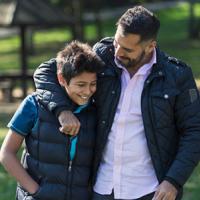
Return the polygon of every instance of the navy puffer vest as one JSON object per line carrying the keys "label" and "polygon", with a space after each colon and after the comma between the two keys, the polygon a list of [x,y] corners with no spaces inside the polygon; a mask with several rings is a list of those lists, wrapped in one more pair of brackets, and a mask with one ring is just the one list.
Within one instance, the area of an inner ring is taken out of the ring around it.
{"label": "navy puffer vest", "polygon": [[96,125],[95,110],[93,106],[89,106],[85,108],[78,114],[76,114],[81,123],[80,131],[78,134],[78,138],[76,148],[76,153],[72,163],[72,167],[69,167],[69,155],[70,141],[69,137],[59,132],[59,123],[55,116],[44,108],[42,105],[38,104],[39,118],[39,122],[36,129],[35,127],[30,135],[25,139],[26,145],[26,149],[23,154],[22,159],[23,166],[27,169],[28,172],[40,185],[38,192],[33,195],[30,195],[19,186],[17,189],[17,199],[21,200],[27,199],[32,200],[36,199],[47,200],[81,200],[79,199],[89,200],[91,193],[91,189],[89,188],[91,177],[92,166],[95,141],[95,131]]}

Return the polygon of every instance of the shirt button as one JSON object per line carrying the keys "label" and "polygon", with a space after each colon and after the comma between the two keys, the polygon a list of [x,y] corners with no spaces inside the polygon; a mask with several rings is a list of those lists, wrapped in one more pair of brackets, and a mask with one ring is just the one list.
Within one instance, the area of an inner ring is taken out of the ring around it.
{"label": "shirt button", "polygon": [[110,93],[115,94],[115,91],[114,90]]}
{"label": "shirt button", "polygon": [[104,72],[102,72],[101,75],[104,75]]}
{"label": "shirt button", "polygon": [[103,124],[107,123],[103,120],[102,123]]}
{"label": "shirt button", "polygon": [[164,96],[165,99],[168,99],[169,97],[168,93],[167,95],[166,93]]}

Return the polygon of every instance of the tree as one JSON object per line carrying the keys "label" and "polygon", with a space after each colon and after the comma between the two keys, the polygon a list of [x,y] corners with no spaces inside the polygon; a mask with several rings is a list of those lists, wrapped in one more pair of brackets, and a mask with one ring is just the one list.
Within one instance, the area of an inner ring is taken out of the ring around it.
{"label": "tree", "polygon": [[189,38],[194,39],[200,38],[200,19],[196,16],[195,15],[195,7],[198,2],[200,2],[200,1],[196,0],[190,0],[189,3],[190,4],[190,8],[189,13],[190,11],[189,18]]}

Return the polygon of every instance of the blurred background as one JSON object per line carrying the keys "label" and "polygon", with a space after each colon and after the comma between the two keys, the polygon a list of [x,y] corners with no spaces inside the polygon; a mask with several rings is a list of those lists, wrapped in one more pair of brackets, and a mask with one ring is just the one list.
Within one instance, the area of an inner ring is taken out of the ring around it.
{"label": "blurred background", "polygon": [[[0,0],[0,146],[7,131],[6,125],[24,96],[35,90],[32,77],[34,70],[43,62],[55,56],[57,52],[63,48],[65,44],[73,39],[78,39],[82,41],[90,43],[92,45],[101,38],[107,36],[113,36],[116,28],[115,24],[117,20],[127,8],[131,7],[137,4],[141,4],[148,8],[157,14],[161,22],[161,27],[158,40],[159,47],[168,54],[182,60],[192,67],[193,72],[197,85],[200,86],[200,0],[176,1],[146,0],[114,0],[96,0],[94,1],[88,0],[9,0]],[[14,199],[16,183],[4,170],[0,164],[0,200],[9,200]],[[200,166],[198,166],[190,179],[185,186],[184,200],[200,200]]]}

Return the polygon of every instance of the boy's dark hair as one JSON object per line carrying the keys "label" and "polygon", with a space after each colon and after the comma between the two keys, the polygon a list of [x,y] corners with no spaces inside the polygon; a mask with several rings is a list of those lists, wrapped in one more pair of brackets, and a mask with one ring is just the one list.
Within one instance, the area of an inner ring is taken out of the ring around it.
{"label": "boy's dark hair", "polygon": [[129,34],[139,34],[141,38],[141,41],[145,41],[151,39],[156,39],[160,25],[160,22],[158,18],[151,12],[145,8],[141,6],[136,6],[130,9],[129,9],[121,16],[116,25],[121,27],[124,35]]}
{"label": "boy's dark hair", "polygon": [[59,52],[58,53],[56,58],[57,64],[57,73],[61,73],[63,77],[69,85],[70,80],[74,77],[84,72],[87,72],[96,73],[100,71],[103,65],[102,61],[100,59],[88,44],[79,42],[80,41],[73,41],[66,45],[64,49]]}

